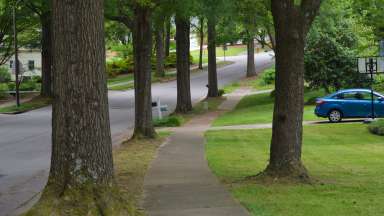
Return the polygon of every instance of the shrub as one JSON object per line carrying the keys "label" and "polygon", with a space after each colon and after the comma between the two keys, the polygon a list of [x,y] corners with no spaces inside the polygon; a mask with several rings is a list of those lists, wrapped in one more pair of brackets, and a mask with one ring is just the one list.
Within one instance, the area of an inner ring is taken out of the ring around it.
{"label": "shrub", "polygon": [[155,120],[154,122],[154,126],[157,127],[177,127],[181,126],[184,122],[185,121],[183,117],[174,115],[175,116],[172,116],[166,117],[160,120],[160,119]]}
{"label": "shrub", "polygon": [[4,99],[8,97],[9,95],[9,94],[5,92],[8,91],[8,85],[3,83],[0,83],[0,99]]}
{"label": "shrub", "polygon": [[384,136],[384,120],[379,120],[379,121],[371,123],[368,127],[369,131],[373,134],[377,135]]}
{"label": "shrub", "polygon": [[221,96],[222,96],[227,92],[223,89],[219,89],[218,93],[220,97]]}
{"label": "shrub", "polygon": [[265,70],[262,75],[261,79],[263,83],[263,84],[268,85],[270,85],[274,83],[275,81],[275,70],[274,68],[270,68],[270,69]]}
{"label": "shrub", "polygon": [[112,61],[107,63],[106,71],[109,78],[112,78],[117,76],[121,74],[126,74],[133,73],[134,67],[134,63],[132,59],[130,58],[126,58],[124,59],[116,59]]}
{"label": "shrub", "polygon": [[0,67],[0,83],[5,83],[11,81],[11,75],[7,69],[3,67]]}
{"label": "shrub", "polygon": [[[175,68],[177,63],[177,57],[176,52],[172,52],[174,53],[169,53],[171,54],[167,57],[166,57],[164,65],[167,68]],[[156,63],[156,59],[154,59],[156,58],[152,59],[152,64],[155,68]],[[193,58],[190,54],[190,56],[189,60],[192,65],[193,62]]]}
{"label": "shrub", "polygon": [[375,79],[375,81],[373,87],[375,91],[384,92],[384,76],[382,75],[378,76]]}
{"label": "shrub", "polygon": [[[35,81],[29,80],[21,83],[19,89],[21,91],[36,91],[40,90],[40,85],[38,85]],[[8,88],[10,91],[14,91],[16,90],[16,86],[14,82],[11,82],[7,84]]]}

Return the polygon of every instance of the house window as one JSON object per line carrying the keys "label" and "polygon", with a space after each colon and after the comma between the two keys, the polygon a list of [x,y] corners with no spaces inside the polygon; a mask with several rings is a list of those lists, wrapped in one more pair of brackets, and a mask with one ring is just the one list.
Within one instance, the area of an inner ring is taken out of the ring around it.
{"label": "house window", "polygon": [[35,62],[33,60],[29,60],[28,63],[28,69],[31,71],[35,69]]}

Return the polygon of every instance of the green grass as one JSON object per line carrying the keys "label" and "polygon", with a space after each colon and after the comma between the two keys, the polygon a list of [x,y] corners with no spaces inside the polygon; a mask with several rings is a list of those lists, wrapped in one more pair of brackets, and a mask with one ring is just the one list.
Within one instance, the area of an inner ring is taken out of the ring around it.
{"label": "green grass", "polygon": [[108,79],[108,85],[112,85],[121,83],[133,81],[134,77],[133,74],[128,74],[126,75],[121,75],[114,78],[112,78]]}
{"label": "green grass", "polygon": [[[247,50],[246,46],[242,45],[238,46],[228,46],[228,50],[225,53],[226,56],[236,56],[244,53],[248,51]],[[199,61],[199,55],[200,51],[198,50],[194,50],[196,51],[191,51],[191,54],[193,58],[194,63],[197,64]],[[219,57],[224,57],[224,52],[222,47],[217,47],[216,50],[216,56]],[[203,63],[207,63],[208,61],[208,52],[206,48],[203,53]]]}
{"label": "green grass", "polygon": [[312,185],[304,185],[296,184],[286,185],[276,184],[266,185],[244,180],[245,177],[255,175],[262,171],[266,167],[269,156],[269,147],[271,136],[271,130],[213,131],[206,133],[207,141],[206,152],[210,167],[223,183],[227,183],[230,187],[231,192],[254,216],[324,216],[328,215],[341,216],[378,216],[384,215],[384,197],[381,193],[384,189],[384,167],[382,162],[384,157],[384,141],[381,137],[370,134],[365,126],[361,124],[329,124],[325,125],[308,126],[304,127],[303,161],[316,183]]}
{"label": "green grass", "polygon": [[185,121],[185,120],[182,116],[178,115],[172,115],[170,116],[165,117],[162,119],[158,119],[154,120],[154,126],[157,127],[178,127],[182,125]]}
{"label": "green grass", "polygon": [[52,100],[51,98],[36,97],[30,101],[23,103],[21,103],[20,107],[18,107],[15,105],[14,105],[7,107],[0,108],[0,113],[16,113],[25,112],[36,109],[44,107],[50,105]]}
{"label": "green grass", "polygon": [[[270,93],[260,94],[247,96],[243,98],[234,110],[226,113],[222,115],[214,121],[213,125],[216,126],[239,125],[244,124],[255,124],[270,123],[272,122],[274,103],[274,98],[270,97]],[[306,105],[304,109],[304,121],[317,120],[321,120],[314,113],[314,105]],[[313,91],[305,93],[305,102],[315,97],[320,97],[326,94],[321,91]]]}

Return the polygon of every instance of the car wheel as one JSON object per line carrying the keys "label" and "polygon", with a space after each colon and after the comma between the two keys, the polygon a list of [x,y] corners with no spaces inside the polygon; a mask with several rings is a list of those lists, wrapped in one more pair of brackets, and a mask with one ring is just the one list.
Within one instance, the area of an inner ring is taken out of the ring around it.
{"label": "car wheel", "polygon": [[333,110],[329,112],[328,117],[330,122],[334,123],[341,122],[342,118],[342,113],[338,110]]}

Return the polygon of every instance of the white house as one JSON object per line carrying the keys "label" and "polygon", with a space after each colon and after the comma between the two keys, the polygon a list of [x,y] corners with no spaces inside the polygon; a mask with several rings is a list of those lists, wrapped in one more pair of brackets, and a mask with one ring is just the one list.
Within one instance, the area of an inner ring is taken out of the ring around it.
{"label": "white house", "polygon": [[[19,51],[20,73],[22,76],[26,77],[41,76],[41,51],[37,49],[20,49]],[[15,80],[14,55],[6,62],[6,64],[2,66],[7,68],[12,75],[12,79]]]}

